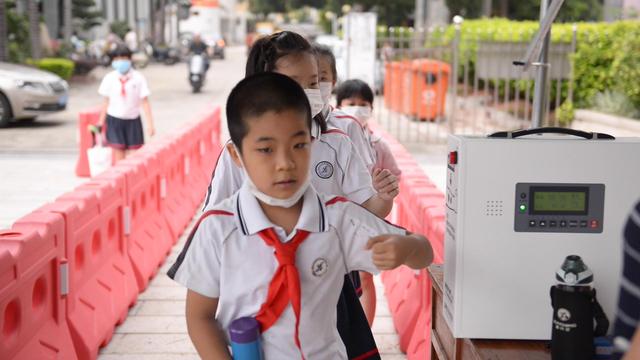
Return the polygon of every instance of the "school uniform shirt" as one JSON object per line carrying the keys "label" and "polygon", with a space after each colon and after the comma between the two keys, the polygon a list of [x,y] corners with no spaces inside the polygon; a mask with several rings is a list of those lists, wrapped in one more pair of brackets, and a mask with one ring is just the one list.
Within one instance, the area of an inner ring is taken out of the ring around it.
{"label": "school uniform shirt", "polygon": [[373,149],[375,154],[375,168],[388,169],[391,173],[397,177],[401,176],[401,171],[397,164],[397,163],[389,146],[385,140],[379,135],[374,133],[370,133],[371,143]]}
{"label": "school uniform shirt", "polygon": [[[353,148],[353,144],[345,133],[338,129],[330,129],[320,134],[316,133],[316,137],[311,143],[310,174],[310,180],[316,190],[321,194],[343,196],[356,203],[361,205],[377,193],[373,187],[371,176],[363,161]],[[220,154],[215,167],[205,201],[204,210],[209,205],[214,205],[229,197],[240,188],[244,180],[244,171],[235,164],[225,146]]]}
{"label": "school uniform shirt", "polygon": [[370,141],[369,134],[360,123],[357,119],[349,115],[338,109],[335,109],[331,107],[326,107],[323,111],[328,126],[339,129],[348,135],[353,144],[355,149],[363,159],[368,170],[371,172],[375,163],[374,153]]}
{"label": "school uniform shirt", "polygon": [[150,95],[150,91],[147,84],[146,80],[142,74],[135,70],[131,69],[126,75],[122,75],[115,70],[107,74],[103,79],[98,90],[99,94],[109,99],[109,104],[107,110],[107,114],[113,117],[125,120],[132,119],[137,119],[140,115],[140,111],[142,100]]}
{"label": "school uniform shirt", "polygon": [[[387,223],[360,206],[340,197],[330,197],[319,194],[310,186],[303,196],[303,204],[300,216],[292,234],[286,235],[283,229],[271,223],[263,212],[258,202],[245,184],[231,197],[216,205],[202,215],[185,247],[168,274],[174,280],[201,295],[219,300],[216,319],[226,335],[232,320],[242,317],[255,317],[267,297],[269,286],[279,264],[274,254],[274,248],[266,244],[258,233],[273,227],[281,242],[288,242],[295,236],[297,229],[311,233],[296,250],[295,265],[299,273],[301,296],[299,335],[301,350],[306,359],[347,359],[345,346],[338,333],[336,307],[344,280],[344,274],[351,271],[366,271],[376,275],[379,271],[372,262],[370,250],[364,250],[369,238],[381,234],[406,234],[406,230]],[[262,346],[266,359],[300,359],[300,352],[295,343],[296,318],[290,302],[275,323],[261,334]]]}

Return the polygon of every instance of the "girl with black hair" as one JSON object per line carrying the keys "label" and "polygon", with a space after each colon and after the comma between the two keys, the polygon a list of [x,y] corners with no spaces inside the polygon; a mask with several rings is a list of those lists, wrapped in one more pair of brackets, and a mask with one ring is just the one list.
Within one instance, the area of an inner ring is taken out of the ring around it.
{"label": "girl with black hair", "polygon": [[[318,65],[314,50],[306,39],[294,32],[284,31],[257,40],[251,49],[246,66],[246,75],[268,72],[276,72],[288,76],[298,82],[304,90],[309,100],[313,115],[312,132],[310,179],[312,185],[319,193],[343,196],[382,218],[387,216],[393,205],[393,197],[375,190],[369,171],[346,134],[338,129],[328,128],[325,120],[320,112],[324,106],[318,87]],[[351,282],[346,278],[338,307],[338,328],[350,358],[369,359],[380,359],[370,328]],[[234,194],[242,185],[245,175],[234,163],[226,146],[222,152],[216,165],[205,203],[204,211],[212,209],[214,205]]]}

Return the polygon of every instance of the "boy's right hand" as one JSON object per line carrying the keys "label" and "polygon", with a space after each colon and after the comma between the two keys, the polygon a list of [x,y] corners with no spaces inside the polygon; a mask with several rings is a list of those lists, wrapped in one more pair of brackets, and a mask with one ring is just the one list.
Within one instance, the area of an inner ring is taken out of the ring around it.
{"label": "boy's right hand", "polygon": [[405,241],[404,236],[388,234],[383,234],[369,239],[365,248],[372,251],[372,259],[375,266],[381,270],[391,270],[405,263],[406,261],[415,251],[410,242]]}

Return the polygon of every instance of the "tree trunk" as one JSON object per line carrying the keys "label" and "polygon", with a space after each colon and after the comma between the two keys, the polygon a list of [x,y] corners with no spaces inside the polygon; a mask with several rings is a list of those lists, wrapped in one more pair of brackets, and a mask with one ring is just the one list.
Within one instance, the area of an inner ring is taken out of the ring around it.
{"label": "tree trunk", "polygon": [[488,18],[491,17],[492,13],[492,0],[483,0],[483,9],[482,14],[483,16]]}
{"label": "tree trunk", "polygon": [[162,45],[165,45],[165,32],[166,14],[165,10],[166,4],[166,0],[159,0],[159,11],[157,12],[159,19],[158,18],[159,30],[159,34],[158,43]]}
{"label": "tree trunk", "polygon": [[7,24],[7,20],[6,7],[5,0],[0,0],[0,61],[4,62],[8,61],[8,41]]}
{"label": "tree trunk", "polygon": [[63,37],[65,42],[69,42],[72,34],[72,0],[64,0],[63,9],[63,18],[64,22],[63,33]]}
{"label": "tree trunk", "polygon": [[499,8],[500,13],[500,17],[507,18],[509,14],[508,15],[509,9],[509,0],[500,0],[500,10]]}
{"label": "tree trunk", "polygon": [[40,25],[38,8],[36,0],[27,0],[27,10],[29,22],[29,33],[31,49],[31,57],[34,59],[39,59],[42,57],[42,53],[40,37]]}

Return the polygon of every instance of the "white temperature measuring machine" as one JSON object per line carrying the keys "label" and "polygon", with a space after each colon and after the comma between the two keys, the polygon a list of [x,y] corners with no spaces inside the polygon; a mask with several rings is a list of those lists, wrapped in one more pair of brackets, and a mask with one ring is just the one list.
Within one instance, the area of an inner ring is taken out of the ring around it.
{"label": "white temperature measuring machine", "polygon": [[[555,273],[567,255],[580,255],[593,272],[597,297],[613,325],[621,270],[623,228],[634,203],[640,199],[640,138],[616,139],[592,138],[592,133],[543,128],[513,133],[503,133],[503,138],[449,136],[449,158],[447,180],[447,208],[444,274],[444,314],[455,337],[502,339],[550,339],[552,318],[549,290],[555,283]],[[521,137],[532,133],[567,132],[588,138],[550,134]]]}

